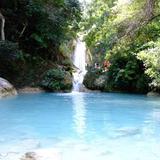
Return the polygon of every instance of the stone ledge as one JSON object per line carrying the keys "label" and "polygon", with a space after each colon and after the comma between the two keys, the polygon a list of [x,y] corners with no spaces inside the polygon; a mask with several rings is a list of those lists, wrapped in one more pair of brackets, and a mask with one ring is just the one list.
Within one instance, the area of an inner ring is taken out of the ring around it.
{"label": "stone ledge", "polygon": [[39,87],[26,87],[18,89],[18,93],[39,93],[44,92],[46,91]]}

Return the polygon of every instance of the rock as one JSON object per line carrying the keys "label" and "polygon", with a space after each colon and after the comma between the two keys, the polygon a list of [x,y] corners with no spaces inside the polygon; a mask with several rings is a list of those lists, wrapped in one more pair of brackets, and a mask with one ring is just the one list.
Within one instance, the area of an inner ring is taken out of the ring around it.
{"label": "rock", "polygon": [[9,83],[6,79],[0,78],[0,98],[10,96],[17,95],[17,91],[16,90],[13,86],[13,85]]}
{"label": "rock", "polygon": [[79,88],[79,92],[90,92],[90,90],[86,88],[83,84],[80,84]]}
{"label": "rock", "polygon": [[149,92],[148,91],[147,96],[160,96],[160,94],[156,92],[155,92],[151,91],[153,92]]}
{"label": "rock", "polygon": [[106,72],[102,72],[101,70],[97,69],[91,69],[93,70],[88,70],[88,71],[85,76],[84,79],[83,84],[84,84],[86,88],[93,90],[99,90],[103,91],[105,88],[107,84],[107,82],[108,76]]}
{"label": "rock", "polygon": [[97,86],[99,88],[104,88],[104,87],[106,80],[106,76],[105,75],[101,75],[96,79],[95,80],[94,84],[95,82],[95,86]]}
{"label": "rock", "polygon": [[82,84],[81,83],[79,90],[79,92],[91,93],[95,92],[93,93],[99,93],[101,91],[99,90],[92,90],[88,89]]}
{"label": "rock", "polygon": [[23,157],[19,160],[62,160],[62,158],[60,152],[55,149],[39,149],[41,150],[32,151],[34,152],[28,152],[24,154],[26,155],[22,156]]}
{"label": "rock", "polygon": [[25,87],[23,88],[18,89],[18,92],[21,93],[39,93],[44,92],[46,91],[39,87]]}
{"label": "rock", "polygon": [[71,73],[70,73],[66,71],[65,72],[65,76],[64,77],[63,84],[65,85],[64,90],[71,90],[72,88],[72,77]]}
{"label": "rock", "polygon": [[102,72],[97,69],[91,69],[93,70],[88,70],[85,76],[84,77],[83,84],[84,84],[86,88],[93,90],[97,90],[98,89],[96,85],[95,87],[95,81],[100,75],[101,73]]}
{"label": "rock", "polygon": [[113,134],[114,136],[112,137],[116,138],[120,138],[130,136],[135,136],[141,134],[141,130],[139,128],[129,127],[128,128],[126,127],[122,128],[120,128],[115,130],[115,134]]}
{"label": "rock", "polygon": [[25,154],[26,155],[22,157],[21,160],[37,160],[38,157],[37,156],[35,152],[28,152]]}

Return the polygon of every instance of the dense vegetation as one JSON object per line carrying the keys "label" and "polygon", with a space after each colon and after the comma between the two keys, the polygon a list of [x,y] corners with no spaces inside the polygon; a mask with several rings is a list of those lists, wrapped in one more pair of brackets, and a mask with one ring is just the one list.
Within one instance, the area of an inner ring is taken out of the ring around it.
{"label": "dense vegetation", "polygon": [[[90,83],[90,77],[93,81],[97,81],[96,76],[88,76],[93,74],[93,72],[98,72],[100,79],[104,78],[101,76],[106,76],[104,85],[101,88],[101,90],[106,91],[119,91],[140,92],[142,93],[150,91],[148,90],[160,91],[160,1],[158,0],[93,0],[89,7],[84,20],[83,24],[83,28],[86,33],[85,40],[92,54],[93,58],[92,64],[85,78],[84,83],[87,87],[92,89],[96,89],[99,87],[95,85],[94,87],[95,83]],[[108,68],[108,72],[104,71],[103,64],[104,60],[108,60],[111,64]],[[102,69],[94,69],[94,63],[99,63]]]}
{"label": "dense vegetation", "polygon": [[[144,93],[152,90],[160,92],[160,4],[160,0],[93,0],[87,7],[81,20],[81,8],[78,0],[0,0],[1,37],[0,46],[0,76],[9,80],[17,87],[30,86],[40,86],[51,91],[68,90],[72,89],[72,71],[73,65],[71,61],[71,54],[74,48],[73,41],[79,31],[85,33],[84,39],[92,56],[92,61],[88,68],[88,72],[84,80],[85,86],[91,89],[99,89],[103,91],[124,91]],[[106,67],[103,62],[109,62],[110,65]],[[99,66],[95,68],[95,62]]]}
{"label": "dense vegetation", "polygon": [[[0,76],[7,79],[17,87],[30,86],[41,86],[45,88],[54,91],[61,90],[70,90],[72,86],[72,83],[70,79],[72,70],[72,64],[70,59],[70,55],[73,49],[72,42],[74,38],[75,40],[76,33],[79,29],[78,25],[81,18],[81,12],[80,5],[78,0],[14,0],[1,0],[0,3],[1,36],[0,47]],[[70,75],[68,81],[64,79],[67,77],[63,75]],[[62,86],[57,87],[57,82],[60,86],[62,84]],[[63,84],[66,81],[67,81],[67,84]],[[59,82],[60,81],[64,82],[63,83]]]}

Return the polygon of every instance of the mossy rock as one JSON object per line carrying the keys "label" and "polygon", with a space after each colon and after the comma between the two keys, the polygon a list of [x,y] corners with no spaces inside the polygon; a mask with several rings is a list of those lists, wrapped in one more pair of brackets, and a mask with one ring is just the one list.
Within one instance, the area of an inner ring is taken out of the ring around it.
{"label": "mossy rock", "polygon": [[103,91],[106,85],[108,76],[107,76],[106,72],[102,72],[102,70],[98,69],[90,69],[92,70],[88,70],[88,71],[84,78],[83,84],[84,84],[86,88],[93,90],[101,90]]}
{"label": "mossy rock", "polygon": [[41,86],[45,89],[49,91],[57,92],[58,91],[63,91],[67,92],[71,91],[72,87],[72,77],[71,73],[64,70],[60,68],[55,68],[57,69],[51,69],[46,72],[43,79],[41,83]]}

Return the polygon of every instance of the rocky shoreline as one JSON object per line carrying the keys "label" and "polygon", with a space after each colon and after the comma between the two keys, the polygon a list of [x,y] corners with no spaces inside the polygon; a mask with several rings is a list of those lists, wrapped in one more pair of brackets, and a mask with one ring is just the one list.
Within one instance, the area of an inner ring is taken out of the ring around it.
{"label": "rocky shoreline", "polygon": [[17,92],[13,85],[8,81],[5,79],[0,77],[0,98],[11,96],[13,96],[17,95]]}
{"label": "rocky shoreline", "polygon": [[47,92],[45,90],[39,87],[23,87],[25,88],[20,88],[17,90],[19,94],[20,93],[40,93]]}
{"label": "rocky shoreline", "polygon": [[[0,77],[0,98],[8,97],[10,96],[14,96],[18,94],[25,93],[43,93],[47,91],[42,88],[40,87],[33,87],[27,86],[22,88],[18,88],[16,91],[16,89],[10,82],[5,79]],[[90,87],[89,89],[83,86],[84,87],[80,87],[80,92],[92,93],[92,92],[96,93],[94,92],[101,92],[101,91],[98,87],[94,90],[93,91]],[[151,91],[146,94],[148,97],[152,97],[154,96],[159,97],[160,95],[159,93]],[[102,80],[96,85],[102,85]]]}

